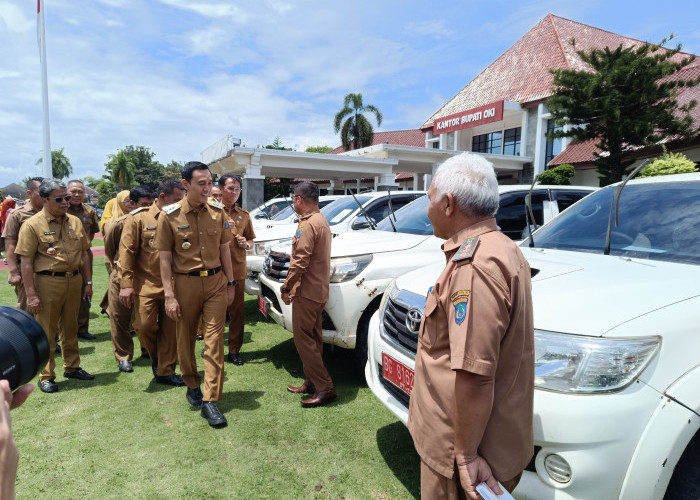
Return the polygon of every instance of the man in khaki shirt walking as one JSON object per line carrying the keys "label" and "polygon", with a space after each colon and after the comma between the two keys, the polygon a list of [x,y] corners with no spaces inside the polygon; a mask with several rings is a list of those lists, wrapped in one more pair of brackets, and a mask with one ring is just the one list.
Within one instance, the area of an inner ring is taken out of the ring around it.
{"label": "man in khaki shirt walking", "polygon": [[184,190],[180,181],[168,179],[161,182],[157,189],[157,198],[149,207],[132,213],[125,221],[119,248],[119,299],[121,306],[130,309],[134,306],[134,323],[141,345],[146,351],[151,359],[156,382],[180,386],[185,384],[181,378],[174,373],[177,360],[177,351],[175,321],[165,314],[165,300],[160,271],[159,251],[155,245],[155,240],[157,224],[163,208],[178,202],[183,198]]}
{"label": "man in khaki shirt walking", "polygon": [[26,294],[22,280],[19,256],[15,252],[20,229],[23,223],[31,217],[42,210],[45,202],[39,193],[39,188],[43,178],[39,177],[31,178],[27,183],[27,196],[30,200],[22,206],[12,211],[8,217],[5,225],[2,229],[2,236],[5,242],[5,246],[7,257],[8,271],[8,283],[14,286],[18,301],[17,306],[26,311]]}
{"label": "man in khaki shirt walking", "polygon": [[301,401],[302,407],[314,407],[322,405],[335,399],[337,395],[333,382],[323,362],[322,313],[329,296],[331,236],[329,224],[319,211],[318,204],[319,190],[315,183],[306,181],[298,184],[293,195],[294,209],[300,216],[297,230],[293,239],[291,259],[287,277],[281,288],[282,300],[287,304],[292,304],[292,317],[294,342],[302,362],[305,379],[301,386],[287,386],[288,392],[313,395],[309,398]]}
{"label": "man in khaki shirt walking", "polygon": [[81,221],[67,213],[69,197],[64,183],[54,179],[44,179],[40,185],[39,192],[45,203],[44,208],[25,222],[21,227],[15,252],[21,256],[22,275],[27,296],[27,311],[35,316],[47,335],[50,346],[49,363],[40,373],[39,386],[43,392],[52,393],[59,389],[55,381],[55,365],[54,356],[58,326],[62,329],[64,377],[82,380],[93,380],[94,376],[80,368],[77,333],[77,320],[80,301],[92,296],[92,276],[87,254],[89,246]]}
{"label": "man in khaki shirt walking", "polygon": [[[218,408],[215,402],[221,399],[224,379],[224,360],[223,337],[226,309],[233,301],[236,283],[233,276],[229,246],[231,234],[225,227],[225,215],[221,203],[207,201],[212,187],[211,173],[206,165],[200,162],[187,162],[182,173],[182,183],[187,193],[184,199],[179,203],[165,207],[158,219],[155,246],[159,250],[161,275],[164,291],[166,314],[176,322],[176,334],[182,377],[187,386],[187,400],[193,406],[201,406],[201,414],[213,428],[227,425],[227,421]],[[201,380],[197,367],[195,352],[196,332],[202,319],[204,323],[204,340],[205,348],[204,361],[205,377],[203,395],[200,388]]]}
{"label": "man in khaki shirt walking", "polygon": [[239,352],[243,344],[244,326],[244,301],[243,284],[246,278],[246,250],[251,249],[256,236],[248,212],[236,204],[241,192],[241,178],[235,175],[225,174],[218,179],[219,187],[223,195],[222,199],[227,219],[225,225],[233,237],[230,243],[230,248],[234,279],[239,283],[233,302],[228,309],[229,319],[228,345],[229,351],[226,360],[238,366],[245,364]]}
{"label": "man in khaki shirt walking", "polygon": [[466,153],[449,159],[438,168],[428,191],[428,213],[435,235],[446,240],[443,246],[447,265],[428,295],[420,328],[413,389],[410,400],[408,426],[421,459],[421,498],[429,499],[479,498],[474,488],[483,481],[497,494],[503,494],[498,482],[510,492],[514,489],[533,452],[534,340],[530,269],[518,247],[498,229],[494,217],[499,205],[498,187],[492,164],[480,156]]}
{"label": "man in khaki shirt walking", "polygon": [[[84,183],[80,180],[75,179],[69,181],[67,185],[67,190],[70,197],[69,202],[68,214],[75,216],[80,220],[83,225],[85,235],[90,243],[94,240],[94,235],[100,230],[97,214],[94,208],[84,203],[85,197],[85,188]],[[81,301],[78,319],[78,338],[86,340],[93,340],[97,337],[89,332],[89,319],[91,304],[89,301]],[[92,269],[93,257],[92,251],[89,247],[88,252],[89,264]]]}

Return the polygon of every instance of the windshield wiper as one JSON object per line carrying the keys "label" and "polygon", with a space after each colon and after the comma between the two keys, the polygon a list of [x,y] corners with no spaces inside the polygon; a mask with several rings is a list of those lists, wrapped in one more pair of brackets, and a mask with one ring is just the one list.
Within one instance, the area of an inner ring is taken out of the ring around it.
{"label": "windshield wiper", "polygon": [[368,215],[367,213],[364,209],[362,205],[357,199],[355,196],[355,194],[351,192],[350,194],[351,194],[354,200],[358,206],[361,212],[369,224],[371,229],[374,230],[376,229],[376,225]]}
{"label": "windshield wiper", "polygon": [[[388,198],[388,207],[390,211],[388,218],[393,230],[393,232],[397,232],[394,222],[396,219],[392,204],[391,195],[389,190],[387,190]],[[394,219],[394,221],[392,221],[392,215]]]}
{"label": "windshield wiper", "polygon": [[535,223],[534,213],[532,209],[532,193],[536,182],[538,177],[539,176],[535,175],[532,182],[528,193],[526,196],[526,223],[529,235],[529,247],[534,249],[534,241],[532,231],[532,224]]}
{"label": "windshield wiper", "polygon": [[604,251],[604,255],[609,255],[610,253],[612,226],[613,204],[615,205],[615,227],[619,227],[619,201],[621,197],[621,194],[628,181],[632,179],[645,165],[651,161],[647,158],[637,167],[629,175],[620,185],[618,185],[611,200],[611,204],[607,227]]}

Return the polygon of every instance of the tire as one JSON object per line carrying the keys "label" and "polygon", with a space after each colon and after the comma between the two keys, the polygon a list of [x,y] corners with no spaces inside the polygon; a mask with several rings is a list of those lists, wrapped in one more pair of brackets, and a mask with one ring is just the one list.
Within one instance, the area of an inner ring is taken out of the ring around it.
{"label": "tire", "polygon": [[356,343],[354,357],[358,368],[358,372],[364,376],[364,371],[368,356],[368,328],[371,317],[378,309],[381,298],[380,296],[380,300],[376,300],[370,303],[363,313],[358,323],[356,338]]}
{"label": "tire", "polygon": [[692,438],[675,468],[665,495],[663,500],[696,500],[700,499],[700,432]]}

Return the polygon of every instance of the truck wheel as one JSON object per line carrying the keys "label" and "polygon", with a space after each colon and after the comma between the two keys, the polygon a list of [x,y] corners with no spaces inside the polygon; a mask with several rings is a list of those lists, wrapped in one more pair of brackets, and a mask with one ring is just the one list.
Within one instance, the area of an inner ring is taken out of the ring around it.
{"label": "truck wheel", "polygon": [[378,309],[380,300],[378,301],[374,300],[364,311],[358,323],[357,335],[356,338],[355,354],[356,365],[360,374],[364,377],[364,371],[368,356],[368,328],[371,317]]}
{"label": "truck wheel", "polygon": [[700,496],[700,432],[693,437],[688,445],[675,468],[665,495],[663,500],[697,500]]}

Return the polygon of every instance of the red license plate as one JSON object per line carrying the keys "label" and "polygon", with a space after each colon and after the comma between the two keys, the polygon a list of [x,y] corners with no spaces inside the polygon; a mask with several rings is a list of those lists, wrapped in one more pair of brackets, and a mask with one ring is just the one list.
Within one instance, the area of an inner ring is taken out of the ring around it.
{"label": "red license plate", "polygon": [[267,317],[268,313],[268,308],[269,304],[268,300],[261,295],[259,295],[258,298],[258,308],[261,313],[262,313],[264,317]]}
{"label": "red license plate", "polygon": [[413,387],[414,379],[414,371],[394,359],[386,354],[382,352],[383,368],[383,377],[397,387],[410,396]]}

